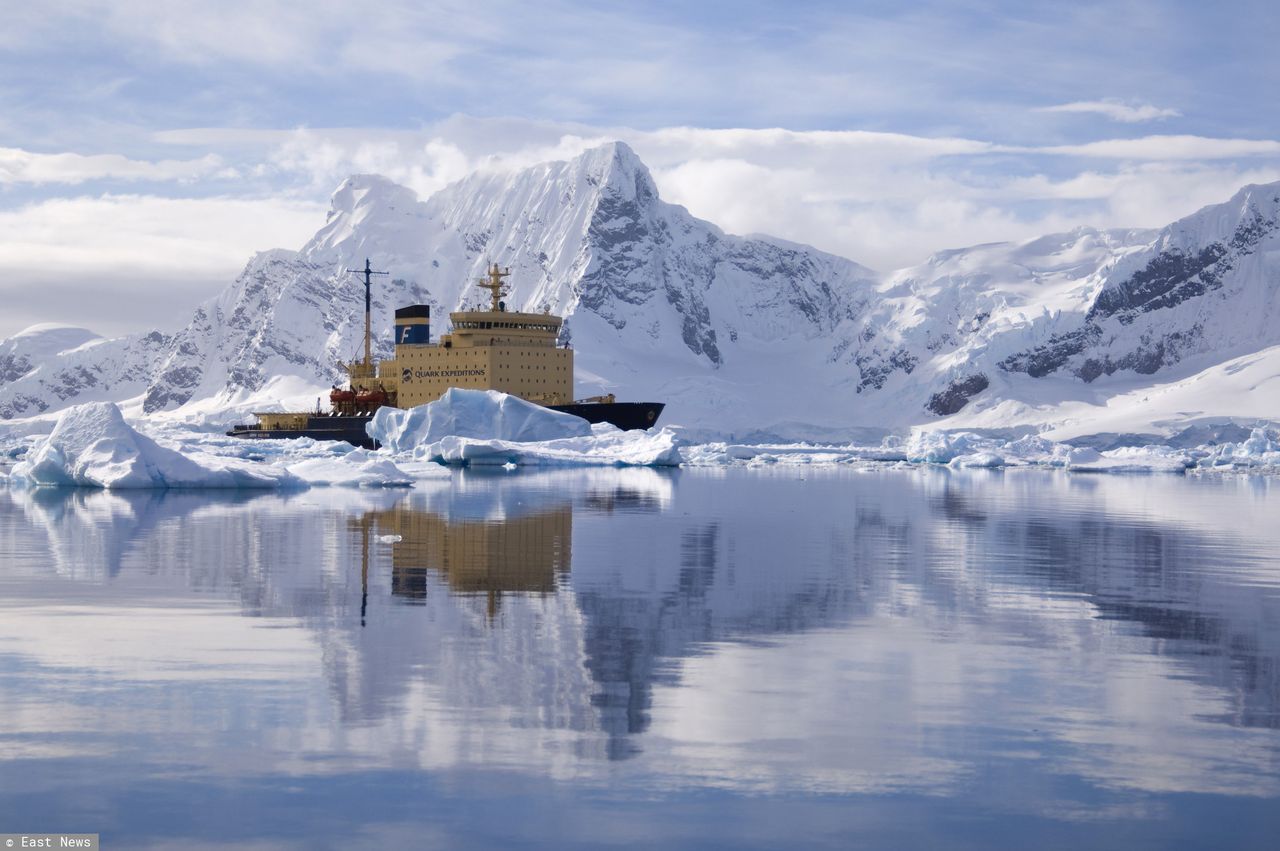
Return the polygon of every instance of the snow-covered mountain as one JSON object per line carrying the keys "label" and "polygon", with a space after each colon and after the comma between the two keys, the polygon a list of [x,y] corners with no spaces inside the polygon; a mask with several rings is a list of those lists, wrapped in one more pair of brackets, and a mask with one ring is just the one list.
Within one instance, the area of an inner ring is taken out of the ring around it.
{"label": "snow-covered mountain", "polygon": [[108,340],[86,329],[56,324],[40,324],[0,342],[0,420],[62,409],[67,406],[87,401],[117,401],[132,398],[146,391],[171,347],[172,338],[158,331]]}
{"label": "snow-covered mountain", "polygon": [[[925,407],[934,414],[952,416],[947,425],[1007,426],[1040,422],[1082,434],[1110,420],[1115,430],[1162,430],[1218,417],[1280,417],[1280,310],[1280,184],[1245,187],[1226,203],[1211,206],[1157,231],[1098,231],[1082,229],[1017,245],[982,246],[942,255],[891,276],[877,311],[913,355],[929,352],[919,386],[909,386],[904,405],[929,392]],[[1232,372],[1251,367],[1259,383],[1246,389],[1208,377],[1224,365]],[[1178,407],[1160,406],[1160,395],[1179,399]]]}
{"label": "snow-covered mountain", "polygon": [[[577,354],[577,395],[614,391],[624,398],[668,401],[664,420],[723,432],[830,435],[909,426],[1056,427],[1106,413],[1109,403],[1262,353],[1264,373],[1280,363],[1275,297],[1280,281],[1280,185],[1246,187],[1230,200],[1155,232],[1078,230],[1019,244],[986,245],[938,254],[923,264],[882,277],[849,260],[769,237],[735,237],[662,200],[647,169],[625,144],[611,142],[567,162],[545,163],[515,174],[478,173],[421,201],[411,191],[375,175],[352,176],[335,191],[327,223],[301,250],[258,254],[228,289],[197,308],[184,328],[111,340],[33,329],[0,344],[0,418],[30,416],[89,399],[126,400],[145,413],[311,404],[361,345],[363,287],[351,272],[367,258],[392,275],[374,283],[374,323],[379,353],[389,355],[393,307],[418,302],[431,304],[436,334],[446,330],[448,311],[485,304],[488,295],[473,285],[489,261],[512,267],[510,306],[562,314]],[[1184,415],[1280,416],[1276,397],[1235,388],[1221,411],[1208,404]]]}

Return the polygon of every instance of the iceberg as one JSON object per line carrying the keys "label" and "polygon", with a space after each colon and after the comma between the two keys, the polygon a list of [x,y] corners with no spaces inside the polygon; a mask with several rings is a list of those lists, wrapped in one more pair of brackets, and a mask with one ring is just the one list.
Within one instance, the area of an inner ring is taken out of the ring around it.
{"label": "iceberg", "polygon": [[95,402],[75,406],[63,412],[50,434],[39,439],[10,472],[10,481],[33,486],[80,486],[104,488],[276,488],[302,485],[301,481],[285,470],[226,459],[207,458],[202,463],[166,447],[129,426],[115,403]]}
{"label": "iceberg", "polygon": [[693,442],[676,426],[654,431],[622,431],[608,424],[595,425],[494,391],[451,390],[438,401],[410,410],[382,409],[370,424],[370,433],[386,445],[376,452],[309,438],[250,442],[191,430],[187,424],[150,423],[145,434],[132,427],[113,403],[88,403],[64,411],[48,435],[32,434],[27,426],[0,429],[0,478],[18,486],[77,486],[103,488],[299,488],[340,486],[366,488],[407,487],[429,479],[449,479],[449,467],[637,467],[816,466],[902,464],[944,467],[957,472],[977,468],[1043,468],[1078,473],[1280,473],[1280,433],[1268,422],[1230,432],[1235,441],[1190,446],[1156,442],[1112,448],[1062,443],[1034,434],[1011,439],[990,433],[918,431],[907,437],[887,436],[878,445]]}
{"label": "iceberg", "polygon": [[590,424],[582,418],[550,409],[498,391],[450,388],[436,401],[405,410],[387,407],[380,408],[366,427],[367,434],[391,452],[404,452],[451,437],[524,443],[588,436],[592,434]]}
{"label": "iceberg", "polygon": [[955,469],[984,468],[996,468],[1006,466],[1006,461],[1003,456],[992,452],[976,452],[970,454],[960,455],[951,459],[947,466]]}
{"label": "iceberg", "polygon": [[257,458],[219,455],[219,450],[242,450],[245,442],[173,429],[163,432],[167,446],[130,426],[115,403],[96,401],[66,409],[47,436],[38,437],[14,465],[7,478],[12,484],[31,487],[54,486],[118,489],[211,488],[289,489],[319,486],[390,487],[411,486],[415,478],[384,455],[343,445],[337,453],[331,445],[314,441],[277,442],[272,446],[259,448],[263,455]]}
{"label": "iceberg", "polygon": [[679,466],[682,462],[679,437],[672,431],[665,428],[655,433],[640,431],[623,431],[609,425],[598,425],[585,436],[526,442],[496,439],[487,440],[455,436],[448,436],[432,444],[416,449],[417,454],[435,462],[451,466],[501,466],[509,464],[517,466]]}
{"label": "iceberg", "polygon": [[917,463],[948,464],[960,457],[975,455],[995,448],[1000,443],[969,432],[959,432],[955,433],[918,431],[913,433],[904,448],[906,460]]}
{"label": "iceberg", "polygon": [[366,427],[369,435],[380,443],[383,451],[401,459],[409,457],[451,466],[677,466],[682,462],[679,437],[667,428],[655,433],[620,430],[608,424],[591,425],[584,419],[550,409],[498,391],[451,388],[437,400],[411,409],[380,408]]}

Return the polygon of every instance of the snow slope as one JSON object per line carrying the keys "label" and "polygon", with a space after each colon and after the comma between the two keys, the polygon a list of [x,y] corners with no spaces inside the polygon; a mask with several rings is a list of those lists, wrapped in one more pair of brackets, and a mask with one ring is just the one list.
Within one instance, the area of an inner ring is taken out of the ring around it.
{"label": "snow slope", "polygon": [[565,334],[577,352],[577,396],[613,392],[625,399],[666,401],[664,420],[706,434],[745,437],[867,438],[912,428],[1005,430],[1012,435],[1055,428],[1061,436],[1125,430],[1164,434],[1211,420],[1280,419],[1274,379],[1280,251],[1280,184],[1252,187],[1161,230],[1101,231],[1086,228],[1021,243],[985,245],[941,253],[918,266],[881,276],[847,259],[764,236],[735,237],[661,199],[649,172],[627,145],[612,142],[566,162],[545,163],[517,173],[478,173],[421,201],[410,190],[373,175],[352,176],[336,190],[326,225],[300,250],[258,254],[223,293],[197,308],[184,328],[112,340],[34,329],[0,344],[0,418],[26,417],[91,399],[122,402],[128,411],[191,420],[239,417],[255,408],[312,406],[360,346],[363,289],[350,271],[369,259],[392,274],[374,284],[374,319],[379,353],[389,355],[392,308],[409,303],[431,304],[435,335],[447,330],[448,311],[483,305],[488,295],[472,284],[489,261],[512,267],[510,307],[565,315]]}

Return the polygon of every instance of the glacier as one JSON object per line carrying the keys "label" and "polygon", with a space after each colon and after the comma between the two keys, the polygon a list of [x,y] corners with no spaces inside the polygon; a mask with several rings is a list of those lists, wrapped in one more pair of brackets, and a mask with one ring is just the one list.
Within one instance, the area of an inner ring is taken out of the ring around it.
{"label": "glacier", "polygon": [[515,173],[479,172],[425,199],[378,175],[352,175],[334,193],[327,221],[303,247],[262,252],[222,293],[196,307],[184,326],[106,340],[84,330],[41,326],[0,342],[0,418],[18,428],[84,402],[114,401],[128,417],[214,432],[259,410],[310,409],[340,375],[338,364],[359,350],[362,291],[347,272],[370,257],[393,278],[373,293],[378,355],[391,355],[392,310],[405,303],[429,303],[439,331],[449,311],[478,306],[486,296],[471,284],[490,260],[513,268],[511,306],[566,316],[564,337],[577,351],[577,394],[665,400],[664,424],[678,425],[686,443],[794,445],[799,441],[875,448],[918,431],[979,433],[1008,442],[1035,434],[1057,443],[1088,443],[1103,451],[1173,441],[1189,431],[1273,429],[1280,414],[1280,184],[1245,186],[1227,200],[1159,229],[1104,230],[1084,228],[1018,243],[999,243],[940,252],[917,266],[880,274],[845,258],[766,236],[734,236],[664,200],[647,168],[625,143],[609,143],[564,162],[547,162]]}

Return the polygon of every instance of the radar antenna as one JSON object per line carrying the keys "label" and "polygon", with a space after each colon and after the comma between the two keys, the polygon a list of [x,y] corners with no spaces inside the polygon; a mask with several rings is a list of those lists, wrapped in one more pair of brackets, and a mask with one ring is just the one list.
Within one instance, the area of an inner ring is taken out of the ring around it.
{"label": "radar antenna", "polygon": [[509,291],[503,289],[503,278],[509,277],[511,273],[509,267],[504,270],[500,270],[497,264],[493,263],[486,273],[486,277],[479,280],[477,285],[490,291],[492,300],[491,307],[492,312],[500,312],[503,308],[501,300]]}
{"label": "radar antenna", "polygon": [[364,269],[350,269],[348,273],[364,276],[365,296],[365,323],[364,346],[364,366],[369,369],[372,365],[371,350],[371,276],[376,275],[389,276],[389,272],[372,270],[370,261],[367,257]]}

